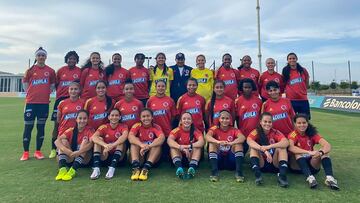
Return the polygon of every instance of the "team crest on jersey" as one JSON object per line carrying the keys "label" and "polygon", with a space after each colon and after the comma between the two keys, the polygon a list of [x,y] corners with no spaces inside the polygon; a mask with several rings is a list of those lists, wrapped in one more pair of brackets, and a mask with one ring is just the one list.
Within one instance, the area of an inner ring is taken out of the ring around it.
{"label": "team crest on jersey", "polygon": [[201,101],[197,100],[194,102],[198,105],[200,105],[200,102]]}
{"label": "team crest on jersey", "polygon": [[232,142],[233,140],[233,136],[228,136],[227,139],[227,141]]}
{"label": "team crest on jersey", "polygon": [[189,70],[185,70],[184,72],[185,74],[183,75],[188,76],[189,76]]}
{"label": "team crest on jersey", "polygon": [[102,74],[104,73],[100,73],[99,76],[101,78],[103,78],[104,75]]}
{"label": "team crest on jersey", "polygon": [[151,131],[148,136],[149,136],[150,139],[153,139],[154,137],[154,135]]}
{"label": "team crest on jersey", "polygon": [[118,138],[122,135],[121,134],[120,132],[116,132],[115,135],[116,138]]}
{"label": "team crest on jersey", "polygon": [[254,109],[258,108],[258,106],[255,102],[253,105],[252,103],[252,108]]}
{"label": "team crest on jersey", "polygon": [[49,76],[49,72],[44,72],[44,76]]}
{"label": "team crest on jersey", "polygon": [[123,74],[121,73],[117,76],[119,76],[119,78],[123,78]]}
{"label": "team crest on jersey", "polygon": [[229,105],[225,103],[224,105],[223,103],[223,108],[227,109],[229,106]]}
{"label": "team crest on jersey", "polygon": [[164,102],[163,105],[164,107],[168,107],[169,105],[169,103],[168,102]]}
{"label": "team crest on jersey", "polygon": [[233,73],[231,73],[231,77],[235,77],[235,74]]}
{"label": "team crest on jersey", "polygon": [[281,105],[281,109],[284,110],[288,109],[287,108],[286,105]]}
{"label": "team crest on jersey", "polygon": [[132,110],[135,111],[139,110],[138,109],[138,107],[136,106],[132,106]]}
{"label": "team crest on jersey", "polygon": [[269,138],[269,143],[272,144],[276,143],[275,142],[275,141],[272,137],[270,140]]}
{"label": "team crest on jersey", "polygon": [[77,111],[81,110],[81,106],[76,106],[76,110],[79,110]]}
{"label": "team crest on jersey", "polygon": [[142,73],[142,76],[146,76],[146,73]]}
{"label": "team crest on jersey", "polygon": [[84,136],[82,140],[84,141],[88,141],[89,140],[87,136]]}
{"label": "team crest on jersey", "polygon": [[79,79],[79,75],[77,74],[73,74],[73,78],[77,79],[78,77]]}
{"label": "team crest on jersey", "polygon": [[274,81],[278,83],[279,83],[279,78],[275,78]]}
{"label": "team crest on jersey", "polygon": [[307,144],[310,148],[312,145],[312,141],[311,140],[307,140]]}
{"label": "team crest on jersey", "polygon": [[251,78],[255,78],[255,75],[253,74],[250,75]]}

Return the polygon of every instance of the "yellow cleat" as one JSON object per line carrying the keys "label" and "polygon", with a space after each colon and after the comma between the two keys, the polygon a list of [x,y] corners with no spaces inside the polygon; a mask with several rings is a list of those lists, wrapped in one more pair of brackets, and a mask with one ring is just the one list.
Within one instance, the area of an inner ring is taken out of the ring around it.
{"label": "yellow cleat", "polygon": [[131,181],[132,180],[134,181],[139,180],[140,170],[138,169],[133,169],[131,177]]}
{"label": "yellow cleat", "polygon": [[56,157],[56,150],[54,149],[52,149],[49,155],[50,160],[51,159]]}
{"label": "yellow cleat", "polygon": [[146,181],[148,178],[148,172],[150,172],[146,169],[142,169],[140,175],[139,176],[139,180]]}
{"label": "yellow cleat", "polygon": [[76,170],[71,167],[67,173],[62,177],[62,180],[66,181],[70,181],[71,180],[75,177],[76,173]]}
{"label": "yellow cleat", "polygon": [[56,177],[55,176],[55,180],[62,180],[63,176],[67,173],[67,171],[66,167],[61,167],[63,168],[60,168]]}

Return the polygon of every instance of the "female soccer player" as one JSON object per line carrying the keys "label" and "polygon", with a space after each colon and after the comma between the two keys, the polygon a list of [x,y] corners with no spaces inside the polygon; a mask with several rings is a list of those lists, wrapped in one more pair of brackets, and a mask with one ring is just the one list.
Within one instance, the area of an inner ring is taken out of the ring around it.
{"label": "female soccer player", "polygon": [[[261,99],[254,93],[256,89],[256,85],[254,81],[250,78],[246,78],[241,80],[239,85],[239,89],[243,94],[236,99],[235,104],[235,108],[237,124],[238,127],[246,138],[251,131],[257,127],[259,120],[260,113],[262,104]],[[249,147],[245,141],[243,145],[245,155],[247,152]]]}
{"label": "female soccer player", "polygon": [[190,78],[187,83],[187,88],[188,92],[181,96],[178,101],[177,103],[177,107],[178,113],[182,115],[185,111],[191,113],[193,118],[195,127],[202,132],[204,132],[205,128],[204,129],[205,108],[205,99],[201,96],[196,93],[196,92],[198,85],[197,80],[193,78]]}
{"label": "female soccer player", "polygon": [[[225,95],[225,90],[224,92],[225,87],[225,83],[224,82],[220,80],[216,80],[214,84],[214,91],[211,97],[210,101],[207,102],[205,110],[206,120],[208,122],[208,126],[211,127],[218,124],[219,121],[220,111],[225,110],[229,111],[233,117],[231,118],[235,118],[235,105],[233,100]],[[230,122],[233,124],[233,121]]]}
{"label": "female soccer player", "polygon": [[43,159],[44,157],[40,150],[43,143],[44,138],[45,134],[45,124],[48,116],[49,108],[49,100],[50,94],[55,88],[55,82],[56,78],[54,70],[45,64],[45,61],[47,57],[47,53],[41,46],[35,53],[35,60],[34,65],[27,70],[23,79],[23,86],[26,93],[24,117],[24,123],[25,125],[23,135],[23,145],[24,151],[22,156],[20,160],[24,161],[29,159],[29,148],[32,130],[35,122],[35,118],[37,118],[37,122],[36,127],[37,127],[36,148],[34,155],[35,159]]}
{"label": "female soccer player", "polygon": [[270,112],[273,117],[273,127],[281,132],[285,135],[288,135],[292,130],[293,132],[293,126],[292,119],[295,115],[294,111],[290,102],[287,98],[282,98],[280,95],[280,88],[278,83],[274,81],[269,81],[266,86],[266,89],[270,97],[267,101],[263,103],[262,110],[262,112]]}
{"label": "female soccer player", "polygon": [[121,114],[121,122],[127,125],[129,129],[136,123],[140,121],[140,112],[144,107],[141,101],[135,98],[134,95],[134,84],[130,81],[132,80],[129,80],[125,82],[124,91],[125,97],[116,103],[114,107],[115,108],[119,110]]}
{"label": "female soccer player", "polygon": [[78,54],[74,51],[69,51],[65,56],[65,62],[67,65],[62,67],[57,71],[56,76],[56,84],[55,82],[56,90],[56,100],[54,104],[53,113],[50,120],[54,121],[54,127],[52,133],[52,149],[49,158],[55,158],[56,156],[56,147],[54,143],[59,133],[58,131],[58,127],[59,123],[57,122],[57,118],[58,106],[61,101],[69,97],[69,86],[73,81],[81,79],[80,78],[81,72],[80,68],[75,65],[79,62],[79,58]]}
{"label": "female soccer player", "polygon": [[114,104],[114,100],[111,99],[106,93],[107,84],[106,81],[101,80],[96,83],[96,96],[91,98],[87,100],[83,108],[89,112],[89,125],[96,130],[100,125],[105,124],[107,123],[107,119],[109,111],[111,110]]}
{"label": "female soccer player", "polygon": [[135,98],[139,99],[143,104],[144,107],[149,97],[149,92],[150,74],[149,70],[143,66],[145,58],[145,55],[142,53],[137,53],[134,58],[136,65],[135,67],[130,68],[129,73],[130,71],[130,76],[134,85],[135,94],[134,92],[134,94]]}
{"label": "female soccer player", "polygon": [[166,82],[166,95],[169,96],[170,96],[170,89],[171,81],[174,79],[173,70],[170,68],[165,64],[166,58],[165,54],[163,53],[158,53],[155,58],[156,60],[156,65],[155,67],[150,69],[150,77],[151,85],[150,92],[150,96],[152,96],[156,95],[156,82],[160,80],[162,80]]}
{"label": "female soccer player", "polygon": [[[167,142],[170,147],[170,154],[174,164],[177,169],[176,174],[180,179],[189,178],[193,178],[195,175],[199,160],[200,160],[202,151],[202,147],[204,146],[204,140],[202,132],[196,129],[193,123],[192,114],[185,112],[180,119],[180,125],[176,128],[170,132]],[[186,176],[182,165],[189,165]]]}
{"label": "female soccer player", "polygon": [[130,74],[128,70],[121,66],[122,58],[122,56],[118,53],[116,53],[112,55],[112,61],[113,63],[106,67],[105,70],[106,81],[108,82],[108,86],[107,91],[109,96],[116,101],[120,101],[119,100],[124,97],[124,89],[125,81],[130,78]]}
{"label": "female soccer player", "polygon": [[[166,82],[160,80],[156,83],[156,87],[157,93],[155,96],[151,96],[147,103],[147,108],[151,109],[153,112],[154,118],[154,123],[155,123],[160,126],[166,138],[168,137],[172,129],[172,123],[175,117],[177,116],[177,112],[175,103],[171,97],[165,95]],[[162,160],[169,160],[169,147],[165,141],[162,147]]]}
{"label": "female soccer player", "polygon": [[196,62],[197,68],[192,70],[191,73],[191,77],[197,79],[199,85],[197,90],[196,93],[202,96],[207,101],[209,101],[211,97],[213,90],[214,76],[214,72],[205,67],[206,59],[204,55],[201,54],[196,57]]}
{"label": "female soccer player", "polygon": [[281,187],[288,187],[288,183],[286,175],[288,166],[288,159],[287,148],[289,143],[286,137],[279,131],[273,128],[272,121],[272,115],[267,112],[261,113],[259,126],[251,132],[247,138],[247,142],[250,147],[250,160],[256,179],[255,181],[256,185],[261,185],[263,181],[261,174],[261,172],[269,172],[274,173],[279,171],[278,176],[278,182]]}
{"label": "female soccer player", "polygon": [[[88,119],[88,114],[86,110],[81,110],[77,112],[75,127],[71,127],[66,130],[56,139],[55,144],[58,150],[58,154],[59,170],[55,180],[63,180],[67,181],[72,180],[75,176],[77,172],[78,168],[89,163],[91,156],[91,149],[93,145],[90,139],[94,131],[92,128],[87,125]],[[67,170],[66,166],[71,164],[71,169]]]}
{"label": "female soccer player", "polygon": [[81,68],[81,72],[80,83],[82,90],[81,98],[85,100],[96,96],[96,85],[99,80],[104,80],[105,78],[103,68],[104,64],[101,60],[100,55],[98,52],[94,52],[90,54],[90,57]]}
{"label": "female soccer player", "polygon": [[274,81],[278,83],[280,87],[280,94],[282,94],[284,85],[283,83],[283,79],[282,75],[278,73],[274,70],[275,66],[275,60],[272,58],[268,58],[267,60],[266,58],[266,63],[267,71],[261,74],[259,81],[259,89],[261,96],[262,100],[265,101],[269,98],[269,96],[266,90],[266,84],[270,81]]}
{"label": "female soccer player", "polygon": [[[131,154],[132,166],[132,170],[131,181],[139,180],[146,181],[148,178],[148,173],[151,167],[160,159],[161,151],[161,146],[165,139],[164,133],[162,132],[161,127],[153,123],[153,112],[149,109],[146,108],[141,111],[140,116],[141,121],[133,126],[130,131],[129,136],[129,141],[131,145],[130,150]],[[142,169],[140,171],[141,162],[144,162]]]}
{"label": "female soccer player", "polygon": [[231,126],[231,122],[232,118],[231,113],[225,110],[220,111],[219,124],[216,126],[211,127],[205,137],[209,145],[208,152],[209,150],[209,158],[211,166],[211,172],[210,181],[217,182],[219,178],[219,174],[218,169],[223,169],[232,170],[236,169],[235,178],[237,182],[244,182],[244,178],[242,170],[242,164],[244,156],[243,149],[242,145],[245,140],[245,138],[241,132],[241,131]]}
{"label": "female soccer player", "polygon": [[[258,87],[258,83],[260,75],[259,71],[251,67],[252,61],[250,56],[249,55],[244,55],[241,61],[241,65],[238,67],[240,78],[240,80],[242,80],[246,78],[252,79],[255,82],[256,86],[257,87]],[[258,92],[257,90],[256,92]],[[258,91],[258,88],[257,89]]]}
{"label": "female soccer player", "polygon": [[108,117],[109,123],[103,125],[98,128],[91,138],[94,144],[93,165],[93,171],[89,179],[95,180],[100,177],[100,166],[101,162],[109,168],[106,174],[105,179],[110,179],[114,177],[115,168],[121,160],[125,158],[126,152],[126,146],[125,142],[128,136],[128,128],[125,124],[119,123],[121,115],[119,109],[112,109]]}
{"label": "female soccer player", "polygon": [[225,87],[225,95],[234,100],[237,97],[238,91],[237,87],[240,80],[240,76],[238,71],[237,69],[233,69],[231,65],[232,61],[232,56],[228,53],[227,53],[223,55],[222,60],[223,63],[221,67],[216,71],[215,75],[215,79],[224,81],[226,86]]}
{"label": "female soccer player", "polygon": [[287,56],[288,65],[283,68],[282,73],[285,86],[285,90],[286,98],[290,99],[293,108],[296,113],[304,113],[310,116],[310,111],[309,102],[307,96],[307,88],[309,85],[309,75],[306,69],[300,65],[297,61],[298,59],[296,53],[289,53]]}
{"label": "female soccer player", "polygon": [[[319,135],[316,128],[310,123],[307,114],[297,114],[294,118],[294,122],[295,130],[289,134],[288,138],[290,143],[289,148],[290,153],[291,151],[290,162],[290,168],[296,170],[301,170],[305,176],[306,180],[309,184],[310,188],[314,188],[317,186],[317,182],[314,176],[314,174],[318,173],[320,169],[320,165],[322,165],[324,169],[326,177],[325,184],[329,187],[334,190],[338,190],[339,188],[336,180],[333,175],[332,163],[329,154],[331,150],[331,146],[323,137]],[[319,144],[321,146],[320,150],[314,150],[314,145]]]}

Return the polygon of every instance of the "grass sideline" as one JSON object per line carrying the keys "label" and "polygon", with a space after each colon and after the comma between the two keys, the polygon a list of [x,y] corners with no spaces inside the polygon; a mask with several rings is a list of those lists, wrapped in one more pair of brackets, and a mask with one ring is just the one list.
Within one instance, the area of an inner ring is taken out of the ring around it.
{"label": "grass sideline", "polygon": [[[96,181],[89,180],[91,169],[80,169],[77,177],[72,182],[59,182],[54,180],[57,170],[57,164],[54,159],[47,159],[38,161],[33,158],[25,162],[19,161],[22,151],[23,114],[24,100],[20,98],[0,98],[0,141],[1,145],[0,150],[0,202],[113,202],[117,201],[144,202],[227,202],[243,201],[282,202],[358,202],[360,191],[360,157],[360,149],[358,145],[360,141],[359,130],[360,116],[353,114],[331,112],[320,110],[312,110],[313,123],[317,126],[320,132],[332,145],[332,157],[335,176],[338,180],[341,191],[332,191],[323,185],[324,175],[323,170],[316,176],[319,183],[318,189],[310,191],[302,175],[289,174],[290,187],[286,190],[277,186],[275,175],[271,174],[264,174],[265,186],[257,187],[254,183],[254,175],[250,169],[248,161],[244,164],[245,183],[235,183],[233,172],[225,171],[220,171],[220,181],[216,183],[209,182],[210,169],[207,161],[203,161],[195,179],[186,181],[178,180],[175,176],[175,169],[166,164],[162,164],[159,168],[151,170],[149,180],[145,182],[130,182],[130,167],[117,169],[115,178],[109,181],[104,180],[106,169],[102,169],[102,178]],[[48,119],[46,130],[46,136],[43,148],[44,155],[48,155],[50,146],[50,132],[53,125]],[[31,156],[34,150],[36,128],[32,135],[30,150]]]}

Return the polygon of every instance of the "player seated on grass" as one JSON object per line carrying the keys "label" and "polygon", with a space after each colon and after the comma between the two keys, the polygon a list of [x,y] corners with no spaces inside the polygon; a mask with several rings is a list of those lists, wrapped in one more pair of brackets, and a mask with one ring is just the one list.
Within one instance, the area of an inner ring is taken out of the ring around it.
{"label": "player seated on grass", "polygon": [[[130,150],[132,165],[132,171],[131,180],[141,180],[146,181],[148,178],[148,173],[150,168],[159,161],[161,154],[161,147],[165,139],[164,133],[162,132],[161,127],[153,123],[153,112],[149,109],[146,108],[141,111],[140,116],[140,122],[135,124],[131,129],[129,134]],[[140,168],[142,164],[142,169]]]}
{"label": "player seated on grass", "polygon": [[260,186],[263,182],[261,172],[277,173],[278,178],[278,182],[281,187],[285,187],[289,186],[286,175],[288,166],[288,157],[287,148],[289,143],[286,137],[279,131],[273,128],[272,125],[273,123],[271,113],[265,112],[260,115],[260,122],[257,128],[252,131],[247,138],[247,142],[250,148],[250,159],[253,170],[256,178],[255,183]]}
{"label": "player seated on grass", "polygon": [[[203,134],[198,130],[194,126],[192,117],[191,113],[186,112],[181,115],[180,122],[179,127],[178,127],[171,131],[169,136],[167,142],[170,148],[170,155],[173,161],[173,164],[177,167],[176,174],[180,179],[191,178],[195,176],[196,170],[198,166],[198,163],[201,157],[202,149],[204,145],[204,141]],[[183,164],[189,166],[186,176],[183,168]]]}
{"label": "player seated on grass", "polygon": [[232,118],[230,112],[223,110],[219,112],[219,125],[211,127],[205,137],[209,144],[208,146],[209,158],[211,166],[211,172],[210,181],[215,182],[219,181],[219,169],[236,170],[235,177],[237,182],[244,182],[244,178],[242,170],[242,165],[244,157],[243,148],[243,143],[245,140],[245,138],[241,131],[231,126]]}
{"label": "player seated on grass", "polygon": [[[91,127],[87,126],[89,116],[86,110],[80,110],[77,114],[75,127],[68,128],[67,130],[56,139],[55,144],[58,150],[58,154],[59,170],[55,180],[63,180],[67,181],[72,179],[76,174],[77,169],[81,166],[88,164],[91,158],[91,153],[92,143],[90,139],[94,131]],[[71,165],[71,169],[67,170],[67,165]]]}
{"label": "player seated on grass", "polygon": [[[305,114],[297,114],[294,118],[294,122],[295,130],[289,134],[288,138],[290,143],[289,147],[290,155],[290,168],[297,172],[302,171],[306,178],[306,180],[309,184],[310,188],[314,188],[318,185],[314,175],[320,171],[320,166],[322,165],[324,169],[326,175],[325,184],[332,189],[338,190],[337,180],[333,177],[333,173],[331,160],[329,156],[331,149],[331,145],[323,138],[318,134],[317,130],[309,121],[309,117]],[[322,147],[318,150],[314,150],[314,145],[319,144]]]}
{"label": "player seated on grass", "polygon": [[108,171],[105,176],[105,179],[110,179],[114,177],[115,168],[121,160],[123,160],[126,154],[126,146],[125,142],[128,136],[128,129],[127,125],[120,123],[120,111],[117,109],[112,109],[108,117],[109,123],[100,126],[91,138],[94,144],[93,165],[93,171],[89,179],[95,180],[99,178],[100,174],[100,165],[109,166]]}

